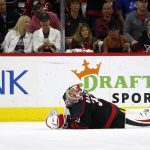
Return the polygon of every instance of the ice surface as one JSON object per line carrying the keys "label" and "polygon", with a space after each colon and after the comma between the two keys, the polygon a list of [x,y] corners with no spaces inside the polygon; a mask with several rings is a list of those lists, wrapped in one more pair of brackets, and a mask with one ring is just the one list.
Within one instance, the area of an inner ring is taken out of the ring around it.
{"label": "ice surface", "polygon": [[94,130],[96,129],[90,130],[91,129],[85,130],[70,130],[66,129],[52,130],[47,127],[45,123],[46,122],[17,122],[13,123],[0,123],[0,150],[150,150],[150,128],[122,129],[102,129]]}

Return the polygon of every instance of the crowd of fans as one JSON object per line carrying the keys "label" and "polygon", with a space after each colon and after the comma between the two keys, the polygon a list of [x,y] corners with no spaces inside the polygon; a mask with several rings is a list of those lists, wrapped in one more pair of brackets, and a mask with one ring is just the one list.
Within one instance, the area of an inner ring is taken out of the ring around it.
{"label": "crowd of fans", "polygon": [[[48,52],[52,53],[65,52],[75,52],[75,49],[86,52],[86,50],[92,52],[98,53],[119,52],[150,52],[150,0],[63,0],[63,6],[61,0],[0,0],[0,52],[7,53],[27,53]],[[65,49],[62,50],[62,43],[64,37],[65,39]],[[65,30],[65,37],[61,34],[63,29]],[[61,20],[62,13],[63,13],[65,20]],[[63,21],[64,28],[61,27]],[[64,7],[64,9],[60,9],[60,7]]]}

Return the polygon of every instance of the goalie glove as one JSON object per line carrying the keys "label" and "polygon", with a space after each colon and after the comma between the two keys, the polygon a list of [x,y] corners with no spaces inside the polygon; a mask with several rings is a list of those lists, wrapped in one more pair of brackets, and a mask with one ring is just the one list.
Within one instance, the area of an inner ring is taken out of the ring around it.
{"label": "goalie glove", "polygon": [[54,110],[50,112],[46,119],[46,124],[49,128],[53,129],[66,128],[67,122],[67,115],[62,114],[58,114],[58,112],[57,112]]}

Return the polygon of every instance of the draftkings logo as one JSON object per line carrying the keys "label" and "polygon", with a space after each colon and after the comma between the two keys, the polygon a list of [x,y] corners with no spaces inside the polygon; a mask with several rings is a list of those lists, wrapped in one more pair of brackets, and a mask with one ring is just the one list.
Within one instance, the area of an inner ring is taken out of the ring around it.
{"label": "draftkings logo", "polygon": [[[84,68],[84,70],[80,72],[79,72],[76,70],[71,70],[74,74],[80,81],[80,83],[84,88],[86,90],[89,92],[91,92],[97,89],[118,89],[119,92],[121,88],[122,89],[128,89],[129,92],[124,93],[118,92],[116,92],[112,93],[112,98],[114,103],[118,103],[120,100],[123,103],[130,99],[131,100],[135,103],[140,103],[143,99],[144,103],[150,103],[150,94],[149,92],[140,94],[139,91],[140,93],[139,87],[140,89],[142,84],[142,89],[149,89],[150,87],[150,76],[144,76],[136,75],[126,76],[122,75],[116,76],[115,75],[111,76],[105,75],[101,76],[99,75],[100,71],[102,68],[102,64],[101,62],[95,65],[94,68],[90,68],[89,66],[90,64],[85,58],[82,65]],[[136,88],[138,92],[132,93],[131,95],[130,89],[136,91]]]}

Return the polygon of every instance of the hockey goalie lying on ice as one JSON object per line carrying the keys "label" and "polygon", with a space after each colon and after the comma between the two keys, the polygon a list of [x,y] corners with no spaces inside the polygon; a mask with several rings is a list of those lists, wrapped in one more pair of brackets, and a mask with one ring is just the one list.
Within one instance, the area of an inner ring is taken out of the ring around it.
{"label": "hockey goalie lying on ice", "polygon": [[124,128],[125,120],[125,113],[120,110],[117,106],[111,103],[101,99],[95,97],[91,94],[90,94],[83,89],[81,88],[79,84],[72,86],[67,89],[63,96],[66,106],[69,111],[69,114],[59,114],[55,111],[50,112],[46,120],[46,124],[51,128],[59,128],[80,129],[85,129],[90,128],[88,129],[105,128]]}
{"label": "hockey goalie lying on ice", "polygon": [[127,127],[125,128],[136,127],[150,127],[150,108],[131,110],[127,110],[125,116],[125,112],[124,112],[119,108],[115,105],[109,102],[99,98],[94,97],[94,96],[83,89],[81,87],[79,84],[71,86],[67,89],[63,96],[64,101],[66,105],[68,112],[64,114],[58,114],[58,112],[54,110],[49,113],[46,119],[46,125],[52,129],[64,128],[67,129],[90,129],[111,128],[122,128]]}

